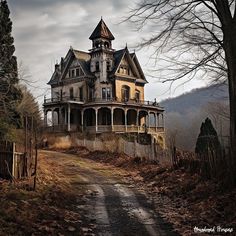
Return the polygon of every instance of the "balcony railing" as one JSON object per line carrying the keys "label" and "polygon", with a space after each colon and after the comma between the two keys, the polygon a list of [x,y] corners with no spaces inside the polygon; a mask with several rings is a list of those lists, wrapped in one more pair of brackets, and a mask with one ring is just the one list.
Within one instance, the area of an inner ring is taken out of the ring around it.
{"label": "balcony railing", "polygon": [[65,102],[71,102],[76,101],[74,102],[79,102],[82,104],[101,103],[119,103],[133,105],[138,105],[160,107],[158,103],[155,101],[148,101],[133,99],[112,98],[105,98],[107,99],[99,98],[95,98],[86,100],[82,98],[78,97],[72,97],[66,96],[64,97],[59,97],[47,99],[45,97],[44,102],[44,104],[56,103]]}
{"label": "balcony railing", "polygon": [[135,99],[131,99],[115,98],[107,98],[105,99],[101,98],[95,98],[87,100],[87,103],[110,103],[112,102],[117,103],[134,104],[150,106],[155,106],[159,107],[159,104],[155,101],[147,101]]}
{"label": "balcony railing", "polygon": [[73,97],[66,96],[62,97],[56,97],[47,99],[45,96],[44,100],[44,104],[55,103],[63,102],[74,101],[83,103],[85,102],[83,98],[77,97]]}

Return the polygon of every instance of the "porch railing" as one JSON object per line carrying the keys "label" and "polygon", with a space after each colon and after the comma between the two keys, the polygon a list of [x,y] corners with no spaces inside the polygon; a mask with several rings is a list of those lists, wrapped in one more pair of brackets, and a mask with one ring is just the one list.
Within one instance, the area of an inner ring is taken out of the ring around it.
{"label": "porch railing", "polygon": [[[145,132],[149,133],[153,133],[164,132],[164,127],[148,127],[132,125],[126,125],[128,126],[122,125],[112,125],[114,126],[108,125],[98,125],[96,131],[96,126],[85,126],[83,127],[76,125],[71,124],[69,128],[70,130],[71,131],[76,132],[80,132],[85,131],[90,133],[103,132],[127,132],[131,133],[132,132],[137,133],[137,132],[141,133],[145,133]],[[44,127],[44,129],[48,132],[61,132],[68,131],[68,125],[66,124],[64,125],[57,125]]]}

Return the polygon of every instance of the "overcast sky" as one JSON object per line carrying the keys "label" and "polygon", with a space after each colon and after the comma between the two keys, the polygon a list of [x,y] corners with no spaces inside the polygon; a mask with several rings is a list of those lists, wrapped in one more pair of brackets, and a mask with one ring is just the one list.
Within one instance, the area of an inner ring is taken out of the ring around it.
{"label": "overcast sky", "polygon": [[[113,48],[117,50],[124,48],[127,42],[130,52],[134,51],[133,46],[137,44],[142,36],[151,33],[147,30],[144,32],[137,32],[132,24],[125,23],[119,24],[121,17],[125,16],[132,5],[132,1],[122,0],[32,0],[8,0],[11,16],[13,23],[13,35],[15,39],[16,55],[18,58],[18,64],[23,63],[23,69],[27,75],[30,75],[30,81],[37,81],[31,85],[31,89],[41,104],[45,95],[50,96],[50,87],[46,84],[49,80],[53,71],[55,63],[65,56],[70,46],[76,49],[87,51],[91,48],[91,42],[88,38],[102,17],[113,34],[115,38],[113,44]],[[175,85],[169,91],[169,85],[160,83],[156,79],[146,76],[149,82],[146,86],[145,91],[145,96],[146,100],[152,100],[156,97],[158,101],[168,97],[176,96],[197,87],[201,87],[205,85],[202,81],[195,80],[180,86],[176,89]],[[151,68],[149,61],[151,50],[144,49],[135,52],[145,73],[147,73]]]}

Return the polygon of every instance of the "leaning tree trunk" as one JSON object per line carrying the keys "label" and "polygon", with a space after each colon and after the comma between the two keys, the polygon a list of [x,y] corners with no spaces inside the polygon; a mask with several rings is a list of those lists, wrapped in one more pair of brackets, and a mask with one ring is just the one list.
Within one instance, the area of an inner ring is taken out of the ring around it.
{"label": "leaning tree trunk", "polygon": [[236,180],[234,174],[236,170],[236,116],[236,25],[232,19],[232,23],[227,25],[227,28],[224,29],[224,47],[226,60],[228,71],[228,81],[229,93],[230,115],[230,167],[232,175],[232,179],[235,181]]}

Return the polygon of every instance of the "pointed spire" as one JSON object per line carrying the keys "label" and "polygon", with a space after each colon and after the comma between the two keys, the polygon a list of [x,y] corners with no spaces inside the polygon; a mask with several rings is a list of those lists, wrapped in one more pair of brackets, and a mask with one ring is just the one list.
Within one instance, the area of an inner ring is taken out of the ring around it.
{"label": "pointed spire", "polygon": [[102,18],[102,16],[100,21],[93,32],[89,38],[91,40],[93,40],[97,38],[103,38],[111,40],[112,40],[116,39],[114,37],[107,26],[106,25]]}

